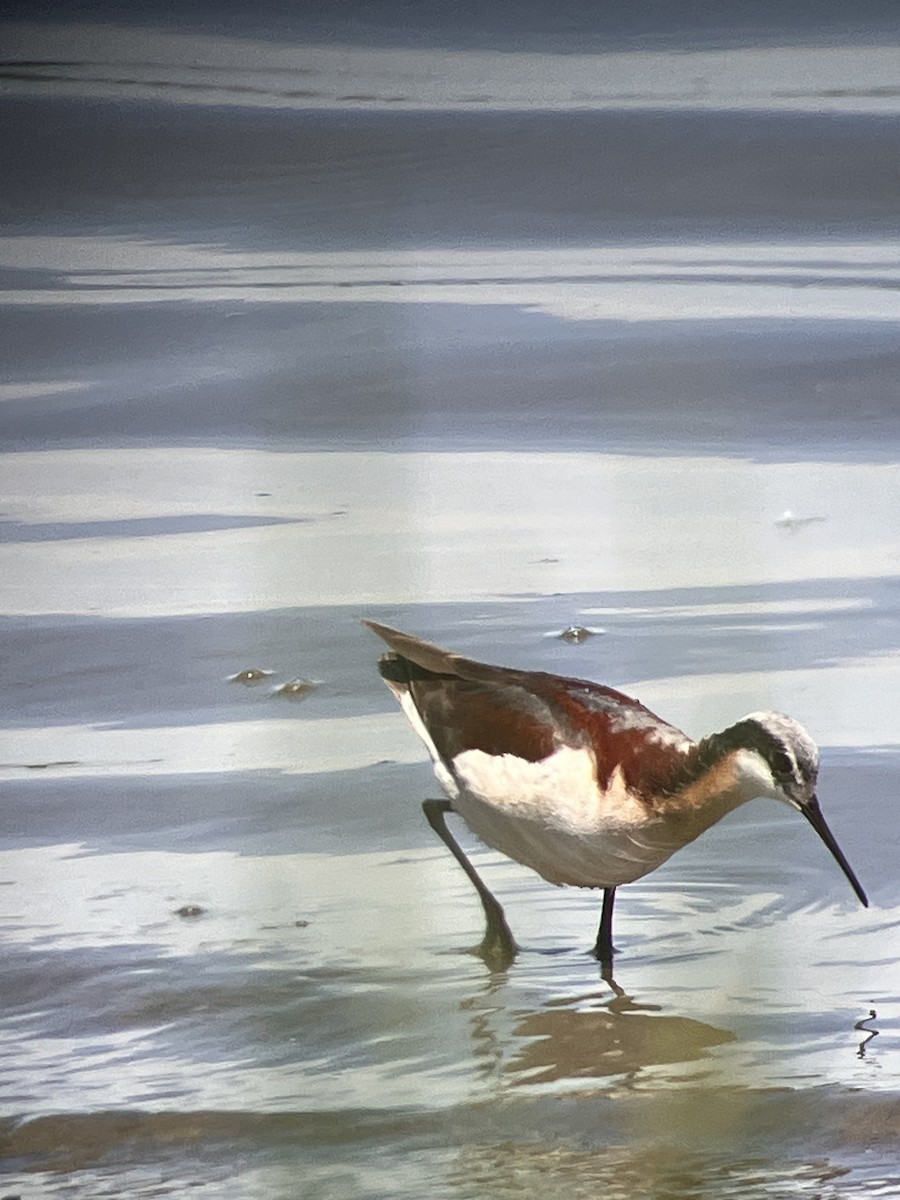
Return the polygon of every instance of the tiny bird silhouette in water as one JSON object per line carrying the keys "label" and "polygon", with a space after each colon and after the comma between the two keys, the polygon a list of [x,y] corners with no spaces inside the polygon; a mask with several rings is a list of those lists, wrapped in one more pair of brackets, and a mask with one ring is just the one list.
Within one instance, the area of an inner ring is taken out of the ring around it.
{"label": "tiny bird silhouette in water", "polygon": [[363,622],[391,647],[379,662],[380,673],[427,748],[447,799],[423,801],[424,815],[463,868],[479,894],[488,923],[481,951],[490,960],[509,962],[517,950],[502,910],[447,827],[444,814],[455,811],[482,841],[554,883],[603,889],[602,914],[593,954],[607,964],[613,956],[612,915],[616,888],[645,876],[735,808],[757,796],[779,799],[803,814],[826,845],[865,907],[868,899],[827,824],[815,794],[819,751],[810,736],[794,719],[775,712],[757,712],[697,742],[625,694],[590,681],[495,666],[472,660],[376,622]]}

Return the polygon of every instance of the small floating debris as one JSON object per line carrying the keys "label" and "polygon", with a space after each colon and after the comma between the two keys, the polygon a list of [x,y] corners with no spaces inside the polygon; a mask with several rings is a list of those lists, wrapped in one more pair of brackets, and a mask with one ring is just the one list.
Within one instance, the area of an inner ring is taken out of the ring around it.
{"label": "small floating debris", "polygon": [[315,682],[298,678],[277,687],[273,690],[273,694],[283,696],[287,698],[297,700],[305,698],[315,690],[317,686]]}
{"label": "small floating debris", "polygon": [[199,917],[205,913],[205,909],[198,905],[193,904],[189,904],[181,907],[175,911],[175,915],[185,919],[191,919]]}
{"label": "small floating debris", "polygon": [[300,919],[294,922],[294,926],[298,928],[305,928],[309,926],[310,922],[308,920]]}
{"label": "small floating debris", "polygon": [[259,683],[272,676],[275,672],[271,670],[256,668],[248,668],[228,677],[227,681],[233,683],[240,683],[246,686],[254,686]]}
{"label": "small floating debris", "polygon": [[806,525],[825,521],[826,517],[821,515],[803,516],[796,515],[790,509],[786,509],[782,516],[776,519],[774,523],[776,527],[785,528],[792,532]]}
{"label": "small floating debris", "polygon": [[578,625],[571,625],[561,630],[550,631],[543,636],[558,638],[570,644],[580,644],[595,636],[605,634],[606,630],[600,627],[589,627]]}

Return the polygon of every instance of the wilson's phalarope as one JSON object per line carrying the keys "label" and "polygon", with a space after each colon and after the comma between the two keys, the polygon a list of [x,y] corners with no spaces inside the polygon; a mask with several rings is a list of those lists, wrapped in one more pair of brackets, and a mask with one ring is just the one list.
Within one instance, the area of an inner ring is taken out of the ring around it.
{"label": "wilson's phalarope", "polygon": [[810,736],[794,719],[775,712],[757,712],[697,743],[626,694],[590,681],[495,666],[471,660],[376,622],[363,622],[392,648],[379,661],[379,671],[432,756],[435,773],[448,799],[424,801],[425,816],[464,869],[481,898],[487,920],[483,954],[509,960],[516,949],[503,912],[446,826],[445,813],[455,811],[481,840],[554,883],[605,889],[594,955],[603,962],[611,960],[614,889],[646,875],[736,807],[758,796],[781,800],[804,815],[833,855],[864,906],[867,897],[828,827],[815,794],[819,751]]}

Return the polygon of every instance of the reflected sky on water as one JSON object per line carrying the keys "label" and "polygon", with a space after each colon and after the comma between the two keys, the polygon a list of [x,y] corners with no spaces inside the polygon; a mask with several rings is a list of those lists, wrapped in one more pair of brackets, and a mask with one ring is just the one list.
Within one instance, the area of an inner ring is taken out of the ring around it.
{"label": "reflected sky on water", "polygon": [[[897,920],[898,476],[896,180],[900,32],[868,6],[805,20],[763,3],[751,15],[604,7],[504,8],[374,5],[288,14],[221,4],[215,28],[189,3],[128,16],[97,0],[76,21],[21,19],[3,30],[0,448],[0,929],[3,935],[1,1192],[23,1196],[372,1197],[837,1197],[898,1195]],[[873,901],[865,911],[804,821],[768,800],[750,803],[619,896],[614,974],[590,958],[599,897],[556,887],[465,840],[523,947],[504,973],[475,956],[482,914],[465,878],[428,829],[418,805],[435,787],[421,750],[381,683],[362,615],[388,621],[484,660],[593,678],[624,688],[696,736],[770,705],[801,718],[824,748],[819,793],[830,824]],[[557,636],[573,623],[599,631],[578,645]]]}

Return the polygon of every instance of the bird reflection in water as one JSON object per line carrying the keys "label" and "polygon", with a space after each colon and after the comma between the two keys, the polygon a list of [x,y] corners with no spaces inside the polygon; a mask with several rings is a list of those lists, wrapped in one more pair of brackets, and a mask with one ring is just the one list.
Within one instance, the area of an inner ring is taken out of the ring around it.
{"label": "bird reflection in water", "polygon": [[583,1080],[614,1080],[617,1090],[648,1067],[701,1060],[712,1048],[735,1041],[735,1033],[689,1017],[664,1013],[661,1005],[639,1002],[615,981],[607,965],[601,971],[604,987],[564,998],[547,1000],[538,1006],[510,1010],[500,996],[506,977],[498,972],[491,975],[484,992],[463,1003],[472,1017],[472,1031],[477,1050],[490,1069],[510,1078],[514,1086],[561,1084]]}

